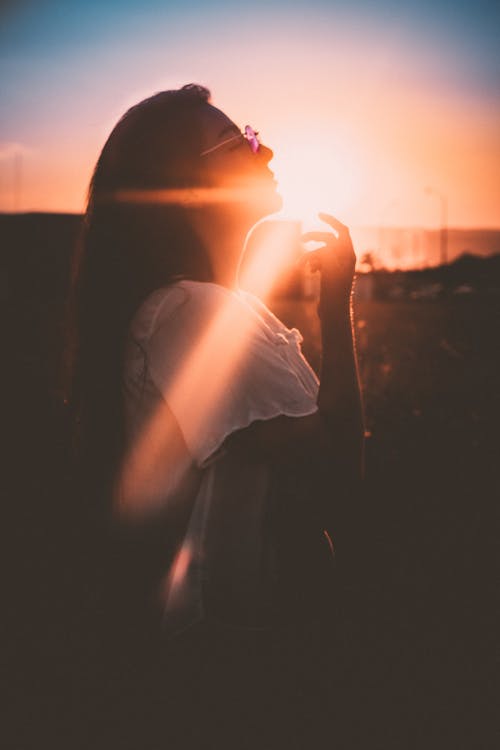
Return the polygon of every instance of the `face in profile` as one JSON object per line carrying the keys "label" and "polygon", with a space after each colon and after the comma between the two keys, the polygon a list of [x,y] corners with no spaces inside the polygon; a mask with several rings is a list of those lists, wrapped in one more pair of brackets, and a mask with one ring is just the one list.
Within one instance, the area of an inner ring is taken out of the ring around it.
{"label": "face in profile", "polygon": [[206,105],[202,115],[202,147],[201,158],[204,177],[208,184],[216,188],[221,188],[236,203],[243,203],[247,209],[256,214],[257,219],[280,210],[283,200],[277,191],[277,184],[273,173],[268,165],[273,156],[272,150],[261,144],[255,138],[245,136],[234,122],[229,119],[224,113],[211,105]]}

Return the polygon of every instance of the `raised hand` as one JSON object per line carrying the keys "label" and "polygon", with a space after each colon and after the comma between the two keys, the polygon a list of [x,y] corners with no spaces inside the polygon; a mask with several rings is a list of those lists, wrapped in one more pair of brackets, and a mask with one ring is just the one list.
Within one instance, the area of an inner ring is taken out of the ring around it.
{"label": "raised hand", "polygon": [[303,258],[304,262],[309,262],[313,270],[319,270],[321,275],[319,311],[326,311],[332,306],[343,305],[349,302],[354,276],[356,258],[348,227],[329,214],[319,213],[319,218],[326,223],[334,230],[333,232],[311,231],[302,235],[302,242],[314,241],[319,242],[325,242],[323,246],[306,254]]}

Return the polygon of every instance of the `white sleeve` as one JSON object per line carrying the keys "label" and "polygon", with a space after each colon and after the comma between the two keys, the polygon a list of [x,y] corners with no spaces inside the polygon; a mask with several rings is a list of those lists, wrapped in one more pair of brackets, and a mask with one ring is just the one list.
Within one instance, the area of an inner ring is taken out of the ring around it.
{"label": "white sleeve", "polygon": [[159,309],[147,346],[148,367],[152,380],[168,404],[178,422],[191,454],[200,467],[221,446],[227,436],[257,420],[269,419],[281,415],[299,417],[317,412],[316,402],[318,387],[317,378],[300,352],[300,335],[287,337],[272,330],[235,293],[213,284],[192,283],[183,287],[184,296],[177,294],[176,303],[168,302]]}

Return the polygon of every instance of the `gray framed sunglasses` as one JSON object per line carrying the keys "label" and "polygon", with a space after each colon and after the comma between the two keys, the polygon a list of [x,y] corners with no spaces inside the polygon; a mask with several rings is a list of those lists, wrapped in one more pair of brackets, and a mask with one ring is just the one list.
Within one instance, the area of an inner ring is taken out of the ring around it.
{"label": "gray framed sunglasses", "polygon": [[242,137],[246,140],[253,154],[257,153],[260,147],[260,144],[258,138],[258,131],[254,131],[252,127],[248,125],[246,125],[243,132],[234,135],[218,143],[214,146],[201,152],[199,156],[204,156],[217,150],[221,147],[229,143]]}

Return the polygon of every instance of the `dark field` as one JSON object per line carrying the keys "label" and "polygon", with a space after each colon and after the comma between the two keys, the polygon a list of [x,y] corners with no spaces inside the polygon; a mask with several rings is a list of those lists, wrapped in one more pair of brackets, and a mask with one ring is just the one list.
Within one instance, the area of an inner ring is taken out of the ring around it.
{"label": "dark field", "polygon": [[[368,435],[364,494],[352,515],[338,553],[344,580],[345,647],[351,661],[348,709],[351,747],[396,750],[461,748],[472,750],[493,747],[492,731],[493,595],[493,519],[498,501],[498,423],[499,299],[474,296],[433,302],[367,302],[357,305],[356,326]],[[79,595],[72,586],[71,565],[74,541],[82,542],[75,524],[79,514],[68,488],[65,417],[60,397],[58,363],[61,347],[66,265],[51,268],[39,260],[39,267],[9,288],[6,309],[14,323],[12,340],[7,336],[6,408],[7,488],[6,503],[9,559],[6,616],[12,677],[9,682],[18,739],[12,748],[41,747],[46,733],[55,739],[68,718],[72,684],[79,679],[70,649],[72,622],[67,605]],[[277,301],[271,307],[287,324],[299,327],[305,338],[303,349],[313,366],[318,368],[319,344],[314,302]]]}
{"label": "dark field", "polygon": [[[493,748],[492,723],[493,605],[492,525],[500,495],[498,477],[498,385],[499,379],[498,300],[469,299],[432,303],[370,302],[357,305],[358,351],[368,433],[364,498],[353,520],[349,549],[344,549],[352,644],[358,671],[354,671],[356,702],[353,723],[361,733],[355,747],[444,748]],[[301,328],[304,338],[303,349],[315,368],[319,361],[319,332],[313,302],[297,308],[283,302],[275,307],[284,320]]]}

